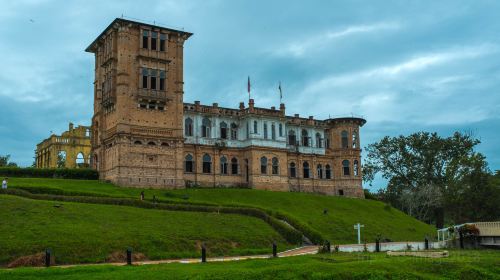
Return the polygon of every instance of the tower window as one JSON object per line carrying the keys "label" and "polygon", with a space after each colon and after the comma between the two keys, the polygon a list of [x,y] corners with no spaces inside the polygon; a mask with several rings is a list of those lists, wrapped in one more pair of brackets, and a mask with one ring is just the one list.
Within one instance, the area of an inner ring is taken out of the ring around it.
{"label": "tower window", "polygon": [[359,164],[358,160],[354,160],[353,165],[353,170],[354,176],[359,176]]}
{"label": "tower window", "polygon": [[238,130],[237,129],[237,125],[235,123],[231,123],[230,128],[231,126],[231,140],[237,140],[237,134]]}
{"label": "tower window", "polygon": [[352,134],[352,148],[355,148],[353,149],[357,148],[358,138],[358,134],[356,130],[354,130]]}
{"label": "tower window", "polygon": [[157,88],[157,70],[151,69],[150,72],[150,88],[154,90],[158,89]]}
{"label": "tower window", "polygon": [[303,129],[301,134],[302,138],[302,145],[307,147],[308,145],[309,147],[309,139],[307,130]]}
{"label": "tower window", "polygon": [[166,72],[164,71],[160,71],[160,81],[159,79],[160,85],[160,90],[164,91],[165,90],[165,86]]}
{"label": "tower window", "polygon": [[349,160],[344,160],[343,162],[342,160],[343,171],[343,175],[346,176],[350,176],[350,168],[349,164],[350,166]]}
{"label": "tower window", "polygon": [[211,130],[210,132],[211,126],[211,122],[208,118],[204,118],[202,121],[202,137],[205,137],[210,138],[211,136]]}
{"label": "tower window", "polygon": [[225,122],[221,122],[220,125],[220,138],[225,139],[227,139],[227,124]]}
{"label": "tower window", "polygon": [[288,133],[288,139],[289,145],[295,145],[297,144],[296,141],[295,131],[291,130]]}
{"label": "tower window", "polygon": [[157,41],[158,33],[156,32],[152,32],[151,41],[151,48],[152,50],[156,50],[157,48]]}
{"label": "tower window", "polygon": [[165,51],[166,49],[166,34],[160,34],[160,51]]}
{"label": "tower window", "polygon": [[342,131],[341,134],[341,140],[342,148],[348,148],[348,132],[346,131]]}
{"label": "tower window", "polygon": [[142,41],[142,45],[144,49],[148,49],[148,43],[149,31],[143,31]]}
{"label": "tower window", "polygon": [[148,88],[148,70],[147,68],[143,68],[142,71],[141,75],[142,77],[142,88]]}

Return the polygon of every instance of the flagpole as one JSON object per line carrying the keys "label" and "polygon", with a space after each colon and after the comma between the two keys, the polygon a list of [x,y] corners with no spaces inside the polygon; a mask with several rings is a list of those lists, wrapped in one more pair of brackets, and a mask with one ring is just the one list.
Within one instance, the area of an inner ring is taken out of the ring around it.
{"label": "flagpole", "polygon": [[279,81],[279,86],[280,100],[280,105],[282,102],[282,94],[281,81]]}

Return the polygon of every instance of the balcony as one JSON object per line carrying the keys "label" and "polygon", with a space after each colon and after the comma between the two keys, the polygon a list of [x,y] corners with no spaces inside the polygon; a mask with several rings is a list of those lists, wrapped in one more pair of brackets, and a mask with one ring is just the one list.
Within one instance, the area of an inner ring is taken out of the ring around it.
{"label": "balcony", "polygon": [[167,96],[167,92],[165,91],[154,90],[146,89],[139,89],[137,95],[138,98],[141,99],[153,100],[166,102],[170,100],[169,99]]}

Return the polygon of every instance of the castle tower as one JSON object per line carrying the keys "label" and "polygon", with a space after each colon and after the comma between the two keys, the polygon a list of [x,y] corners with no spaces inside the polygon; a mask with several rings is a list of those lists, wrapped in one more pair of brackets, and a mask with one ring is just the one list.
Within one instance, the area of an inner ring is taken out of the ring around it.
{"label": "castle tower", "polygon": [[190,33],[124,19],[116,18],[85,50],[95,54],[94,111],[92,122],[92,166],[99,171],[101,179],[108,180],[120,185],[176,188],[184,186],[183,173],[183,69],[183,44],[192,34]]}

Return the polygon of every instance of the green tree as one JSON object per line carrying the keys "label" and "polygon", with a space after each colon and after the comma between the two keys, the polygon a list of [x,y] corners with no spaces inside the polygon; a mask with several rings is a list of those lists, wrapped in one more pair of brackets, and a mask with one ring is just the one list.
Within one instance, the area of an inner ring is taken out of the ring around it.
{"label": "green tree", "polygon": [[11,162],[10,159],[10,155],[0,155],[0,167],[16,167],[18,166],[15,162]]}
{"label": "green tree", "polygon": [[408,136],[390,137],[385,137],[380,141],[370,145],[366,148],[367,154],[363,171],[365,181],[372,182],[376,174],[381,174],[388,182],[387,189],[380,191],[379,196],[385,201],[413,216],[428,223],[435,222],[438,227],[443,227],[445,217],[454,222],[459,222],[469,219],[479,219],[486,218],[488,209],[483,208],[483,211],[476,211],[485,205],[481,201],[488,198],[488,194],[496,193],[495,188],[490,188],[489,179],[490,174],[484,156],[473,149],[481,142],[470,135],[456,132],[451,137],[443,138],[436,133],[418,132]]}

